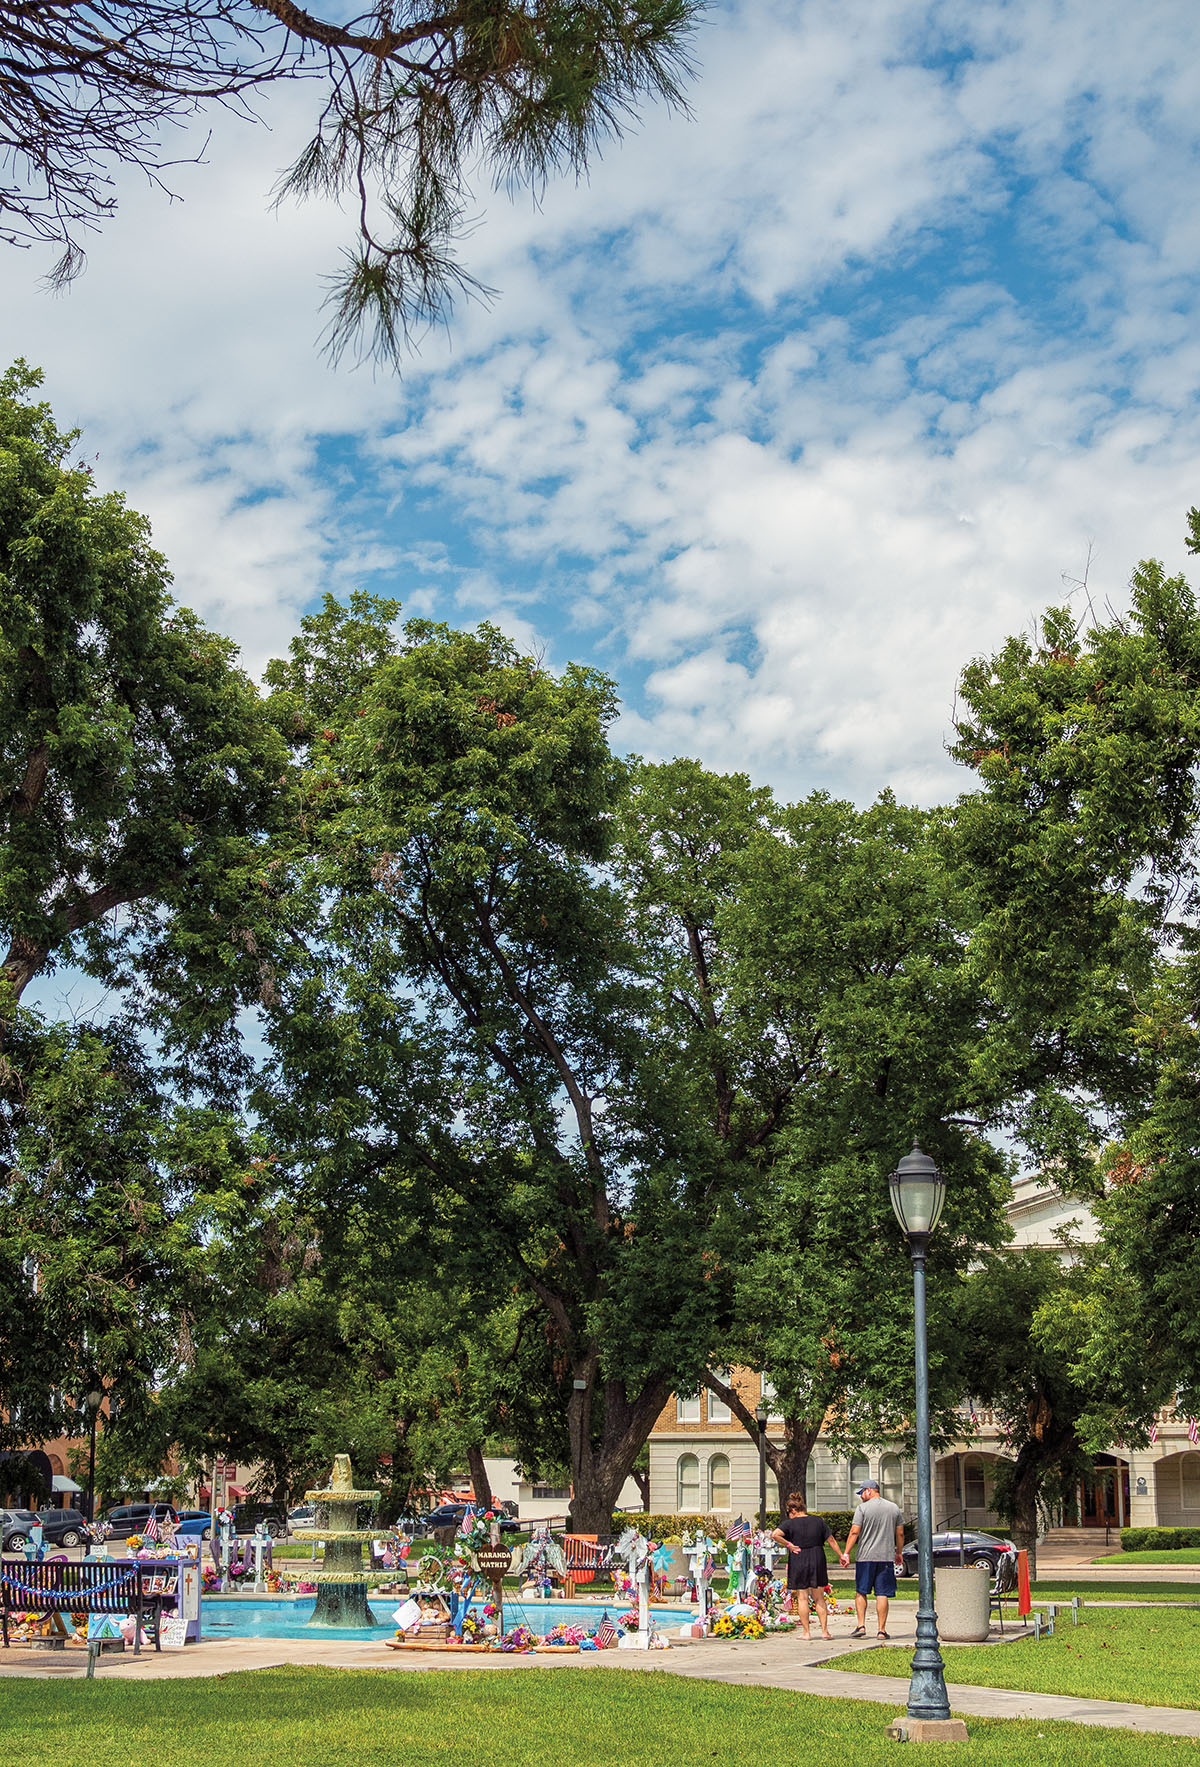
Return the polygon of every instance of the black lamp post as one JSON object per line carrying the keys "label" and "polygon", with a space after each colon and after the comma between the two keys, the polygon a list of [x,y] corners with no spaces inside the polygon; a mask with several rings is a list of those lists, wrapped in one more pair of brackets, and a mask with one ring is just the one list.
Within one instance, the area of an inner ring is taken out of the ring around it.
{"label": "black lamp post", "polygon": [[84,1396],[84,1403],[90,1414],[90,1432],[87,1511],[87,1519],[90,1523],[94,1521],[94,1490],[97,1424],[99,1412],[103,1402],[103,1392],[99,1390],[91,1390]]}
{"label": "black lamp post", "polygon": [[914,1278],[917,1479],[918,1599],[915,1648],[907,1709],[910,1719],[946,1720],[950,1718],[933,1598],[931,1472],[925,1278],[925,1260],[928,1241],[940,1217],[945,1197],[945,1182],[934,1161],[914,1143],[913,1151],[902,1159],[889,1179],[891,1203],[897,1219],[909,1242]]}
{"label": "black lamp post", "polygon": [[760,1400],[755,1412],[758,1432],[759,1478],[759,1503],[758,1524],[760,1532],[765,1531],[766,1499],[766,1458],[765,1451],[767,1412],[765,1404]]}

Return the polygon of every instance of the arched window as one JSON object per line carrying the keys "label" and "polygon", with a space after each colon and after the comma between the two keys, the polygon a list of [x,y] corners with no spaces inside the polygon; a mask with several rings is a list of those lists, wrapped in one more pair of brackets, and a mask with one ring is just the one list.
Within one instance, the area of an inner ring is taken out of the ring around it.
{"label": "arched window", "polygon": [[983,1461],[976,1457],[967,1457],[963,1463],[963,1504],[968,1509],[983,1509],[987,1508],[986,1481]]}
{"label": "arched window", "polygon": [[1200,1454],[1186,1454],[1182,1457],[1180,1466],[1181,1484],[1181,1503],[1184,1508],[1192,1509],[1200,1508]]}
{"label": "arched window", "polygon": [[850,1501],[852,1505],[858,1502],[858,1489],[870,1478],[870,1471],[869,1462],[864,1459],[853,1459],[850,1464],[849,1489]]}
{"label": "arched window", "polygon": [[708,1466],[708,1508],[716,1512],[730,1509],[730,1464],[728,1456],[718,1453],[710,1458]]}
{"label": "arched window", "polygon": [[677,1463],[677,1508],[679,1512],[698,1511],[700,1506],[700,1468],[698,1456],[689,1453],[681,1456]]}
{"label": "arched window", "polygon": [[903,1503],[903,1464],[899,1455],[889,1454],[882,1457],[880,1465],[881,1496],[901,1507]]}

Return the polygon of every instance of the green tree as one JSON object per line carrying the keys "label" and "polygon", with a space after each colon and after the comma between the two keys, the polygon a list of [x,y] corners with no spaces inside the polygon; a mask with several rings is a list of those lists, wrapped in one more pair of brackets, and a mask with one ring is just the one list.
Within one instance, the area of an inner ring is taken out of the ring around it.
{"label": "green tree", "polygon": [[[1073,1507],[1078,1482],[1091,1474],[1093,1453],[1127,1437],[1144,1439],[1144,1422],[1171,1392],[1171,1372],[1162,1358],[1147,1354],[1128,1280],[1104,1249],[1065,1245],[1062,1249],[1028,1248],[1008,1250],[991,1258],[967,1280],[959,1313],[960,1332],[971,1350],[964,1363],[973,1396],[992,1406],[1005,1435],[1007,1454],[997,1459],[993,1504],[1036,1570],[1036,1544],[1044,1517],[1056,1506]],[[1100,1319],[1108,1323],[1105,1362],[1090,1356]]]}
{"label": "green tree", "polygon": [[41,376],[19,363],[0,380],[0,950],[0,1030],[31,979],[69,962],[111,986],[141,993],[141,1010],[153,1022],[156,1005],[186,996],[189,1062],[197,1062],[243,1002],[253,1001],[272,984],[261,909],[273,899],[260,842],[285,813],[288,754],[254,687],[234,665],[234,647],[170,601],[165,561],[150,547],[147,523],[116,494],[97,495],[86,466],[71,461],[76,435],[58,431],[47,405],[32,401]]}
{"label": "green tree", "polygon": [[462,0],[454,7],[390,3],[352,19],[336,8],[322,18],[279,0],[106,0],[86,11],[28,0],[0,0],[0,140],[19,172],[0,193],[0,237],[14,243],[48,242],[63,248],[54,279],[64,283],[82,267],[82,239],[114,211],[112,166],[130,162],[162,184],[161,142],[169,125],[219,106],[243,111],[258,90],[280,80],[304,79],[315,93],[315,133],[279,185],[278,196],[348,198],[358,237],[332,287],[330,339],[335,355],[366,326],[375,353],[394,359],[413,327],[444,318],[456,291],[482,291],[453,253],[469,226],[470,177],[482,168],[501,182],[540,190],[553,172],[584,174],[600,142],[618,135],[644,99],[679,105],[697,0]]}
{"label": "green tree", "polygon": [[355,672],[340,706],[326,696],[330,656],[372,656],[361,630],[364,607],[345,617],[333,605],[306,625],[289,661],[270,670],[279,717],[302,722],[310,748],[301,791],[316,853],[307,884],[312,965],[291,975],[269,1017],[275,1064],[268,1109],[282,1144],[302,1158],[313,1193],[328,1196],[327,1232],[389,1220],[426,1239],[445,1236],[471,1260],[470,1289],[500,1296],[514,1285],[537,1306],[566,1430],[576,1526],[601,1529],[672,1385],[698,1376],[706,1358],[715,1296],[695,1281],[718,1202],[707,1172],[688,1166],[670,1102],[649,1108],[662,1068],[647,1050],[638,953],[625,934],[623,902],[605,874],[626,773],[605,740],[615,701],[608,681],[574,666],[556,679],[488,627],[473,635],[410,622],[393,659]]}
{"label": "green tree", "polygon": [[[1008,1003],[1014,1022],[1038,1023],[1050,1086],[1034,1098],[1029,1133],[1061,1181],[1092,1196],[1118,1282],[1109,1314],[1095,1313],[1093,1337],[1079,1346],[1079,1370],[1104,1368],[1132,1307],[1150,1360],[1172,1356],[1183,1398],[1200,1391],[1200,1331],[1195,1320],[1193,1269],[1200,1221],[1200,1120],[1197,1116],[1196,1004],[1198,984],[1196,833],[1200,796],[1200,621],[1189,583],[1151,559],[1134,572],[1130,612],[1084,628],[1067,609],[1052,610],[1032,637],[1013,638],[996,657],[978,660],[964,673],[956,755],[980,773],[982,789],[964,800],[959,815],[960,846],[980,905],[978,951],[992,989]],[[1188,517],[1187,550],[1200,552],[1200,510]],[[1146,1420],[1133,1386],[1130,1428]]]}
{"label": "green tree", "polygon": [[182,1103],[162,1086],[152,1059],[129,1026],[47,1026],[25,1011],[13,1023],[0,1092],[0,1165],[6,1184],[2,1263],[12,1285],[1,1346],[6,1441],[29,1443],[82,1432],[79,1405],[84,1394],[99,1389],[109,1397],[109,1422],[131,1440],[159,1444],[152,1457],[159,1465],[169,1441],[161,1440],[156,1392],[187,1341],[190,1297],[203,1283],[210,1237],[232,1190],[242,1188],[247,1155],[234,1125],[212,1111]]}
{"label": "green tree", "polygon": [[[666,1091],[686,1099],[691,1120],[709,1141],[704,1162],[741,1172],[719,1267],[705,1271],[732,1292],[721,1359],[760,1368],[773,1382],[785,1428],[782,1444],[768,1437],[766,1455],[782,1491],[803,1487],[808,1458],[821,1431],[845,1453],[911,1429],[913,1376],[911,1275],[887,1199],[886,1174],[915,1134],[940,1159],[950,1180],[948,1215],[931,1251],[936,1293],[942,1298],[977,1247],[999,1238],[1002,1163],[979,1132],[1004,1102],[983,1058],[987,1016],[967,959],[965,904],[946,866],[943,817],[905,808],[886,795],[864,813],[819,794],[794,807],[780,806],[742,777],[715,777],[691,760],[637,769],[623,815],[618,867],[629,893],[638,941],[654,965],[655,1039],[671,1069]],[[935,1341],[932,1367],[947,1417],[958,1399],[956,1358],[945,1359]],[[703,1378],[753,1436],[758,1422],[739,1394],[710,1368]]]}

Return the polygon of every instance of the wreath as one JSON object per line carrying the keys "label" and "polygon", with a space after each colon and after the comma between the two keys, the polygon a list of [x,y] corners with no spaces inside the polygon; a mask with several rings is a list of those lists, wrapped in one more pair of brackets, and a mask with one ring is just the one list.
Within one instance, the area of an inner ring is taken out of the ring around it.
{"label": "wreath", "polygon": [[423,1555],[417,1575],[417,1581],[421,1587],[432,1589],[439,1587],[445,1579],[445,1567],[442,1561],[433,1553]]}

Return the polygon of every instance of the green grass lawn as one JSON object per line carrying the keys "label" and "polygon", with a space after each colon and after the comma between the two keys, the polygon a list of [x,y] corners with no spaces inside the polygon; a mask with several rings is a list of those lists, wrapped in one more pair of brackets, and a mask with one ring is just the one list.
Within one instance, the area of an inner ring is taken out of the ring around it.
{"label": "green grass lawn", "polygon": [[1102,1557],[1092,1562],[1102,1565],[1115,1564],[1183,1565],[1200,1564],[1200,1547],[1187,1549],[1127,1552]]}
{"label": "green grass lawn", "polygon": [[[1194,1709],[1200,1708],[1200,1612],[1085,1609],[1077,1627],[1060,1611],[1054,1637],[1037,1642],[1027,1638],[1005,1646],[953,1647],[945,1651],[946,1681]],[[912,1648],[872,1650],[836,1661],[831,1667],[883,1675],[908,1675]]]}
{"label": "green grass lawn", "polygon": [[[72,1767],[245,1767],[246,1763],[288,1760],[320,1767],[481,1767],[712,1767],[712,1763],[830,1759],[860,1767],[896,1767],[896,1745],[883,1734],[895,1711],[885,1706],[616,1669],[390,1673],[291,1667],[208,1679],[151,1682],[6,1680],[0,1707],[0,1762],[69,1762]],[[1080,1761],[1113,1767],[1200,1760],[1200,1741],[1036,1722],[970,1719],[971,1760],[983,1767],[1079,1767]]]}

